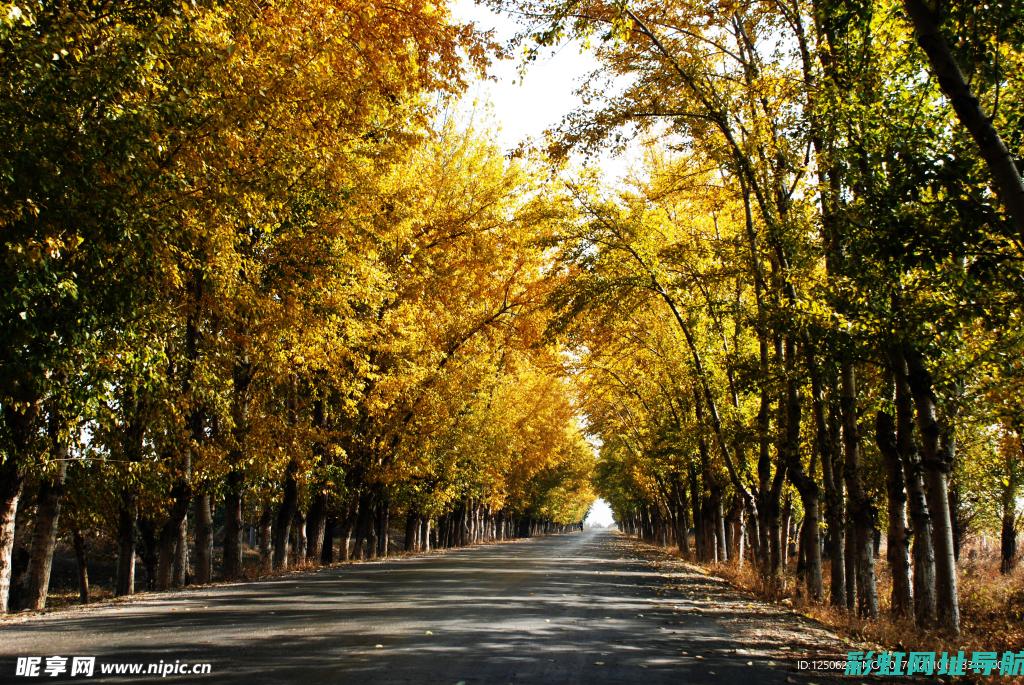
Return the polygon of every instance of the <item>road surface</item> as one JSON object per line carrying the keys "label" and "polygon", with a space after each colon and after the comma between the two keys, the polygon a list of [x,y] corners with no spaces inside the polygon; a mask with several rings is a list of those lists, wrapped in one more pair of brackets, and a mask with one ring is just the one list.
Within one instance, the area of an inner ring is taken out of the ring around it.
{"label": "road surface", "polygon": [[[653,565],[635,543],[610,531],[592,530],[579,533],[463,549],[442,554],[339,567],[263,581],[141,597],[131,602],[69,611],[0,623],[0,682],[218,683],[379,684],[658,684],[740,683],[744,685],[830,681],[819,673],[797,672],[797,658],[845,655],[846,646],[817,626],[783,610],[754,601],[717,580],[673,566]],[[209,663],[210,675],[102,675],[102,666],[162,663],[161,669]],[[16,656],[42,656],[39,678],[18,677]],[[95,656],[94,676],[69,678],[72,656]],[[56,678],[44,675],[47,656],[67,656],[66,672]]]}

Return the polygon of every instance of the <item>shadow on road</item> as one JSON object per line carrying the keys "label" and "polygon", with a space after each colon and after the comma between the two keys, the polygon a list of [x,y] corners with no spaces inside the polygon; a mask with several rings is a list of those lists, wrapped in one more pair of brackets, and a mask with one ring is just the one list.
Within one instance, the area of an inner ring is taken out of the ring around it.
{"label": "shadow on road", "polygon": [[[0,682],[32,682],[15,676],[15,656],[97,656],[96,675],[87,682],[334,683],[374,684],[393,683],[524,683],[639,684],[828,682],[819,676],[808,679],[794,669],[798,656],[840,656],[842,647],[817,627],[740,595],[720,581],[696,574],[664,574],[635,554],[632,543],[608,531],[590,531],[517,543],[470,548],[443,555],[358,565],[266,581],[149,598],[131,604],[101,608],[61,617],[44,617],[0,628]],[[100,666],[111,663],[160,663],[211,663],[211,676],[102,676]]]}

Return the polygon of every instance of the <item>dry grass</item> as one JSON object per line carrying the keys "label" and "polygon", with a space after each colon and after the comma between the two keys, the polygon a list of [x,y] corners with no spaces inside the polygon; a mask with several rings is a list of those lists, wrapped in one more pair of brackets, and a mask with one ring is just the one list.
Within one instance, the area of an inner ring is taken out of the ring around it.
{"label": "dry grass", "polygon": [[[62,590],[55,592],[49,592],[47,598],[47,609],[53,609],[74,606],[81,606],[79,594],[77,591]],[[90,591],[90,603],[106,602],[114,599],[114,595],[110,589],[106,587],[93,587]]]}
{"label": "dry grass", "polygon": [[[1024,649],[1024,567],[1019,566],[1012,574],[1000,574],[998,559],[990,556],[960,563],[958,575],[962,629],[960,636],[954,637],[939,629],[920,629],[911,620],[893,618],[890,613],[891,580],[883,557],[876,565],[881,616],[875,620],[862,619],[846,610],[807,601],[800,591],[792,568],[787,572],[783,592],[770,592],[753,566],[748,563],[741,567],[728,563],[702,564],[710,573],[763,598],[778,601],[856,641],[866,643],[879,650],[954,652],[964,650],[969,658],[971,651],[1019,651]],[[1024,677],[977,677],[978,683],[1024,683]],[[824,584],[827,595],[829,585],[829,570],[826,564]]]}
{"label": "dry grass", "polygon": [[965,633],[982,637],[983,646],[995,651],[1024,649],[1024,567],[1019,566],[1010,574],[999,573],[997,560],[971,561],[961,565],[959,577],[962,620]]}

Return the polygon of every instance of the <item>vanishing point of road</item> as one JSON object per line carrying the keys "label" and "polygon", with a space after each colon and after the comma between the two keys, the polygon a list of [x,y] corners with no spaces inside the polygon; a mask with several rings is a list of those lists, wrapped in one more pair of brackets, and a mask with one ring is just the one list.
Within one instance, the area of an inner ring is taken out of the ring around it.
{"label": "vanishing point of road", "polygon": [[[797,671],[797,659],[843,657],[848,647],[819,626],[786,610],[753,600],[722,582],[666,560],[652,560],[652,552],[609,530],[590,531],[454,550],[445,553],[342,566],[255,582],[215,586],[198,590],[140,596],[134,601],[58,612],[0,623],[0,683],[50,682],[288,684],[377,684],[501,685],[522,683],[604,685],[827,683],[821,672]],[[97,656],[94,677],[15,677],[15,656],[45,656]],[[158,676],[101,675],[101,663],[159,663],[210,663],[210,675]]]}

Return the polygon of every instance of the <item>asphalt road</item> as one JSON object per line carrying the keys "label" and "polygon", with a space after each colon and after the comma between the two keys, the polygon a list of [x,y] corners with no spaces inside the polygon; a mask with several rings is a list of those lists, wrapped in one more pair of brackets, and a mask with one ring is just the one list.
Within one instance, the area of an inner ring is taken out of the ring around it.
{"label": "asphalt road", "polygon": [[[845,655],[846,647],[820,628],[785,611],[756,602],[716,580],[675,567],[653,565],[632,542],[607,530],[586,532],[459,550],[437,555],[347,566],[257,582],[220,586],[194,591],[144,596],[133,602],[61,612],[0,624],[0,682],[219,683],[279,683],[426,684],[457,685],[522,683],[675,685],[697,683],[827,683],[827,677],[795,669],[798,658]],[[101,675],[103,664],[210,664],[210,675]],[[94,677],[45,676],[46,656],[73,656],[96,656]],[[38,679],[15,676],[16,656],[43,656]]]}

